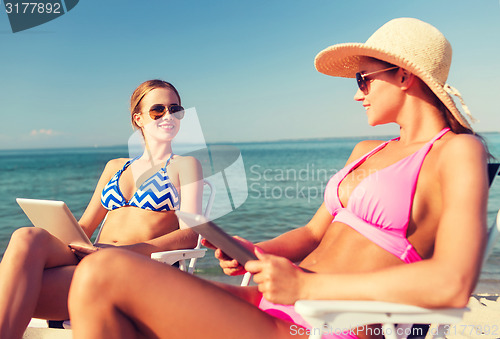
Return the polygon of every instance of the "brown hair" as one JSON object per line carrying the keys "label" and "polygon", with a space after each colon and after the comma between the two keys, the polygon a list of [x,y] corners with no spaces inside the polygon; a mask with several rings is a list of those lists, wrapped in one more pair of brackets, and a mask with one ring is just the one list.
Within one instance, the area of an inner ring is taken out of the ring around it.
{"label": "brown hair", "polygon": [[134,120],[134,114],[139,113],[141,109],[140,105],[143,98],[147,94],[153,90],[159,88],[165,88],[174,91],[179,100],[179,105],[181,105],[181,99],[179,94],[177,90],[171,83],[157,79],[149,80],[144,82],[137,87],[133,93],[130,100],[130,106],[132,125],[135,129],[139,127]]}
{"label": "brown hair", "polygon": [[455,117],[446,106],[434,93],[427,85],[426,83],[421,80],[417,77],[421,85],[422,90],[424,91],[428,98],[429,102],[435,106],[438,109],[446,123],[446,124],[451,130],[453,132],[457,134],[471,134],[475,135],[476,133],[471,129],[462,125]]}
{"label": "brown hair", "polygon": [[[428,97],[429,102],[433,104],[441,113],[447,125],[454,133],[459,134],[476,134],[474,131],[460,124],[459,122],[453,115],[445,105],[434,93],[425,82],[420,79],[421,78],[416,77],[418,80],[422,89]],[[397,67],[402,68],[403,67],[389,63],[383,60],[377,59],[370,57],[365,57],[366,59],[377,62],[383,64],[385,68]]]}
{"label": "brown hair", "polygon": [[434,98],[437,107],[443,115],[444,119],[451,131],[457,134],[471,134],[478,138],[482,143],[485,149],[487,156],[490,161],[495,161],[497,160],[489,150],[488,144],[484,138],[473,130],[461,125],[458,121],[442,101],[429,89],[429,91]]}

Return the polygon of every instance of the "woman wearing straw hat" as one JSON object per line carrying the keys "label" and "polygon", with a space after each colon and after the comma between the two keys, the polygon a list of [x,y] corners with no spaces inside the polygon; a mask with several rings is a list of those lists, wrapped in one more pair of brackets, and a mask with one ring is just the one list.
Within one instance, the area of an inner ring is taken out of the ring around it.
{"label": "woman wearing straw hat", "polygon": [[[212,338],[282,338],[305,334],[310,325],[293,311],[293,303],[300,299],[341,299],[390,301],[427,307],[460,307],[465,306],[478,278],[485,236],[487,189],[486,167],[487,151],[449,95],[460,93],[446,83],[451,60],[451,45],[435,27],[416,19],[400,18],[389,22],[376,31],[366,43],[334,45],[320,52],[315,60],[316,68],[327,75],[356,78],[359,88],[354,97],[365,108],[369,124],[378,125],[393,122],[400,125],[400,137],[386,142],[369,140],[360,143],[354,148],[345,168],[331,178],[326,188],[324,202],[307,225],[256,245],[241,241],[253,249],[260,260],[250,261],[244,267],[215,250],[225,272],[232,275],[247,271],[253,273],[257,286],[244,288],[211,283],[131,254],[115,255],[116,250],[103,251],[84,260],[77,270],[70,294],[70,312],[73,322],[75,338],[197,337]],[[97,287],[106,287],[110,292],[104,296],[99,293],[100,288],[84,288],[97,282]],[[339,336],[343,338],[356,337],[360,332],[352,331]],[[331,332],[323,337],[339,337]]]}

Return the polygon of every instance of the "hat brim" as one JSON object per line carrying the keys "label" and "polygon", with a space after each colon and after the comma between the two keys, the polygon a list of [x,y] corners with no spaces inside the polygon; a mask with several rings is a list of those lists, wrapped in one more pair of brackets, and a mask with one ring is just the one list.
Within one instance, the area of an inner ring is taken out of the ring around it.
{"label": "hat brim", "polygon": [[355,73],[360,71],[360,63],[363,57],[370,57],[384,61],[406,69],[413,73],[419,71],[416,67],[405,59],[389,52],[378,48],[368,46],[363,43],[344,43],[331,46],[318,53],[315,59],[315,66],[318,71],[327,75],[351,78],[355,78]]}

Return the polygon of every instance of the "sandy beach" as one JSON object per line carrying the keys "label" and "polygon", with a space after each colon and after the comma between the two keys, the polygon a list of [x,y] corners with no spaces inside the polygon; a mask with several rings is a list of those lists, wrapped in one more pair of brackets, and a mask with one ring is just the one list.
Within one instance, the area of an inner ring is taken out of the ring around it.
{"label": "sandy beach", "polygon": [[465,313],[461,323],[453,324],[449,327],[447,338],[454,339],[471,338],[494,339],[500,338],[500,296],[497,294],[474,294],[470,299],[467,307],[471,310]]}

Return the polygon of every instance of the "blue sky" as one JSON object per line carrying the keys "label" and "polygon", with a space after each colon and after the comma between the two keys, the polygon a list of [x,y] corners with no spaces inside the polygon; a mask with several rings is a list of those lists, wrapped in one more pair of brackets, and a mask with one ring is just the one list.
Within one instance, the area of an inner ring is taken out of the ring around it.
{"label": "blue sky", "polygon": [[342,42],[363,42],[379,27],[394,17],[415,17],[431,23],[444,33],[452,44],[454,52],[449,83],[460,90],[472,113],[481,121],[473,126],[478,131],[500,131],[500,115],[495,97],[499,97],[500,5],[498,0],[467,1],[435,0],[406,1],[274,0],[237,1],[231,0],[160,0],[134,1],[126,0],[81,1],[72,11],[46,24],[15,34],[11,33],[6,13],[0,10],[0,109],[2,120],[0,127],[0,149],[51,147],[125,145],[132,131],[129,119],[128,102],[131,93],[138,84],[150,78],[160,78],[174,83],[182,95],[184,107],[196,107],[207,142],[234,142],[397,134],[397,126],[369,127],[361,104],[352,101],[356,88],[354,80],[328,77],[317,72],[313,64],[314,56],[325,47]]}

